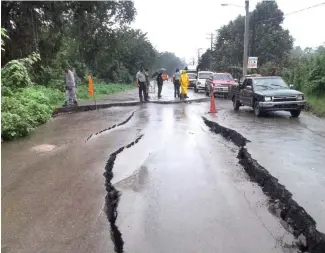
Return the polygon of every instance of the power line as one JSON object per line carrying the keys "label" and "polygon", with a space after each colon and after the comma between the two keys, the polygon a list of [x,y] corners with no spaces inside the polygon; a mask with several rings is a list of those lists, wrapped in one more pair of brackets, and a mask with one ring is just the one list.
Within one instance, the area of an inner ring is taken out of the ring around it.
{"label": "power line", "polygon": [[[282,15],[284,16],[287,16],[301,12],[307,10],[317,7],[322,6],[320,5],[325,5],[325,2],[321,3],[308,7],[298,10],[288,13]],[[278,18],[281,18],[282,16],[281,14],[281,16],[270,18],[265,20],[261,20],[256,22],[253,23],[256,24],[260,23],[274,20]]]}
{"label": "power line", "polygon": [[313,6],[307,7],[303,9],[302,9],[289,13],[283,15],[286,16],[300,12],[310,9],[321,6],[321,5],[325,5],[325,2],[318,4]]}

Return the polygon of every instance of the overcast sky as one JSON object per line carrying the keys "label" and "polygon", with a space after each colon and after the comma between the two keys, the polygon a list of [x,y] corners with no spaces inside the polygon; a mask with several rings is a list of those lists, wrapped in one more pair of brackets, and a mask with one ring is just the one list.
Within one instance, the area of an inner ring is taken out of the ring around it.
{"label": "overcast sky", "polygon": [[[154,46],[160,51],[168,51],[173,52],[181,58],[188,60],[192,57],[197,57],[197,49],[202,47],[201,53],[210,46],[207,34],[213,32],[236,17],[239,14],[245,14],[245,9],[232,6],[222,7],[220,3],[231,3],[244,6],[245,0],[201,0],[197,1],[191,0],[165,0],[161,1],[155,0],[134,0],[137,11],[137,15],[136,20],[132,26],[148,33],[148,37]],[[325,34],[324,30],[325,18],[325,4],[321,6],[290,15],[286,17],[283,26],[290,31],[291,35],[295,38],[295,44],[303,47],[315,47],[325,42]],[[288,13],[325,2],[325,0],[277,0],[278,6],[284,13]],[[252,10],[260,0],[250,0],[250,10]]]}

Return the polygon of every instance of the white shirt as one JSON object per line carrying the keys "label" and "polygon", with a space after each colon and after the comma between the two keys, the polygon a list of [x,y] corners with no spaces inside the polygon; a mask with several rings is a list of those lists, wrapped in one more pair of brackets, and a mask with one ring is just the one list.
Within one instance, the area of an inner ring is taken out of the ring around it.
{"label": "white shirt", "polygon": [[138,71],[136,75],[136,77],[139,81],[140,82],[145,82],[146,81],[146,77],[144,72]]}
{"label": "white shirt", "polygon": [[66,74],[66,86],[71,87],[75,87],[75,80],[74,75],[72,71],[68,70],[68,72]]}

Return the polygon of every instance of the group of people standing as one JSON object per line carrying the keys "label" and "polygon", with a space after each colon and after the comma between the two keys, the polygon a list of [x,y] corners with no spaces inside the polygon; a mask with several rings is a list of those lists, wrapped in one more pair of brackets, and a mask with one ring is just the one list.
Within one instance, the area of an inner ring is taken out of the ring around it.
{"label": "group of people standing", "polygon": [[[179,69],[175,69],[177,70],[173,76],[174,92],[174,98],[178,97],[182,99],[188,98],[187,93],[187,91],[189,83],[189,78],[187,74],[187,67],[184,69],[181,74]],[[142,65],[136,75],[136,82],[137,86],[139,89],[139,98],[141,102],[148,102],[149,100],[149,95],[148,95],[150,83],[148,69],[144,69]],[[168,79],[167,74],[162,71],[160,71],[157,75],[156,79],[158,88],[158,98],[161,98],[161,94],[164,80],[166,80],[166,75]]]}
{"label": "group of people standing", "polygon": [[[137,86],[139,89],[139,97],[141,102],[148,102],[150,97],[149,96],[149,88],[150,84],[149,73],[148,69],[144,69],[144,68],[145,67],[141,66],[139,71],[137,72],[136,77],[136,82]],[[165,77],[163,72],[159,72],[156,78],[158,87],[158,98],[161,98],[161,95],[163,83],[166,78]]]}

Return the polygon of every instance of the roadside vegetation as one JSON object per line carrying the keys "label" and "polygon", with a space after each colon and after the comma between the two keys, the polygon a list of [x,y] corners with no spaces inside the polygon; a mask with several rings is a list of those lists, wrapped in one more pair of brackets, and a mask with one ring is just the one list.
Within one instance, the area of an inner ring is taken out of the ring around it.
{"label": "roadside vegetation", "polygon": [[[126,91],[126,90],[135,88],[135,84],[109,84],[102,82],[95,82],[94,87],[96,98],[97,99],[99,99],[107,95],[113,94],[119,92]],[[84,85],[80,85],[77,89],[77,97],[82,100],[87,100],[94,99],[89,95],[88,90],[88,86],[89,85],[85,84]]]}
{"label": "roadside vegetation", "polygon": [[85,2],[64,1],[58,2],[19,2],[2,1],[1,30],[1,94],[2,98],[1,107],[1,135],[4,140],[10,140],[25,136],[35,129],[38,125],[45,123],[50,118],[54,108],[63,104],[65,88],[63,66],[68,65],[72,67],[76,75],[78,99],[91,99],[88,94],[87,77],[90,73],[94,78],[94,86],[96,99],[106,95],[122,91],[134,87],[135,76],[141,64],[148,68],[152,72],[167,65],[172,69],[183,65],[182,61],[172,53],[166,52],[158,52],[153,46],[141,30],[130,28],[130,23],[135,19],[136,11],[133,1],[107,1]]}
{"label": "roadside vegetation", "polygon": [[[308,100],[309,107],[312,111],[319,116],[325,116],[325,45],[321,45],[315,49],[310,48],[302,49],[299,47],[293,48],[293,44],[294,40],[289,31],[283,28],[282,24],[285,17],[283,12],[279,9],[276,2],[260,2],[250,14],[249,35],[249,56],[254,56],[258,57],[258,69],[249,71],[249,73],[259,73],[263,75],[277,74],[283,77],[289,84],[293,84],[295,88],[304,92]],[[218,29],[218,35],[215,40],[213,49],[208,49],[201,57],[198,68],[202,70],[209,69],[216,71],[223,71],[231,73],[235,77],[240,78],[242,72],[243,52],[244,30],[245,17],[240,15],[236,19],[231,21],[226,25]]]}

